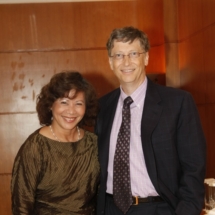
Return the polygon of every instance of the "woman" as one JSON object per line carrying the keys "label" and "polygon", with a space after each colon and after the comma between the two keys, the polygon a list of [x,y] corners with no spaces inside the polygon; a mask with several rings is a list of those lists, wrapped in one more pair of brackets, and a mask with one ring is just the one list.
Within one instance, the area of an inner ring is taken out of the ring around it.
{"label": "woman", "polygon": [[95,213],[94,211],[97,187],[98,183],[99,167],[97,156],[97,137],[92,133],[83,129],[84,125],[89,126],[93,126],[97,112],[97,100],[95,92],[92,86],[77,72],[62,72],[53,76],[49,84],[43,87],[37,99],[37,110],[40,123],[43,127],[32,133],[21,147],[15,159],[12,176],[12,181],[11,185],[12,191],[12,209],[13,215],[27,214],[30,215],[34,214],[39,215],[81,214],[86,215]]}

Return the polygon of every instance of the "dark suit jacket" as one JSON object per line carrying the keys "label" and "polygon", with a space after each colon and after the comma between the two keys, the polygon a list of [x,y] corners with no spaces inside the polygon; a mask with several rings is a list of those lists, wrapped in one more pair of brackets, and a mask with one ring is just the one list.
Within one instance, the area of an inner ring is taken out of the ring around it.
{"label": "dark suit jacket", "polygon": [[[169,205],[174,214],[181,215],[199,215],[202,209],[204,197],[204,179],[205,175],[206,145],[205,140],[196,106],[190,93],[178,89],[157,85],[148,79],[148,82],[141,124],[141,131],[142,147],[149,176],[156,190],[159,194]],[[98,138],[99,159],[101,167],[101,181],[98,195],[97,214],[100,215],[104,213],[108,158],[110,135],[112,125],[120,93],[119,88],[100,98],[100,111],[97,122],[96,131]]]}

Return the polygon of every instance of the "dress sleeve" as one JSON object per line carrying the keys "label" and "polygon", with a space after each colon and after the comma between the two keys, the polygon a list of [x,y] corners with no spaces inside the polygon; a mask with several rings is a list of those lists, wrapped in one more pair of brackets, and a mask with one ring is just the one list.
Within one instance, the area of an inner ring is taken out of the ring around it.
{"label": "dress sleeve", "polygon": [[33,214],[32,212],[34,207],[35,197],[36,192],[38,184],[40,180],[41,170],[41,162],[42,164],[41,158],[42,153],[41,148],[36,140],[30,136],[22,146],[21,146],[15,159],[12,174],[11,188],[12,196],[12,215],[28,215]]}

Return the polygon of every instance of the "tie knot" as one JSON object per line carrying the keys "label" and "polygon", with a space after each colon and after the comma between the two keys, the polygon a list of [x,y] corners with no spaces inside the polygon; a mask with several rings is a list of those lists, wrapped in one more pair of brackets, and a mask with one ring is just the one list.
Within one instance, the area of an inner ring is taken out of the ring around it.
{"label": "tie knot", "polygon": [[130,105],[133,101],[131,97],[129,96],[125,98],[124,101],[124,106],[130,106]]}

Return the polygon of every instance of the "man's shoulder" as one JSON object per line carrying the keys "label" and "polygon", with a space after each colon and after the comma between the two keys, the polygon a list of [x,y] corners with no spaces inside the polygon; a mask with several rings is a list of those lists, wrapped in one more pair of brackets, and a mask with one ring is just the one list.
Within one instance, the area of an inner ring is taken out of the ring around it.
{"label": "man's shoulder", "polygon": [[118,89],[115,89],[108,93],[102,96],[99,100],[100,103],[105,103],[109,101],[109,100],[113,100],[115,98],[119,97],[120,93],[120,88],[116,88]]}
{"label": "man's shoulder", "polygon": [[149,89],[156,89],[156,90],[161,96],[164,95],[164,96],[167,95],[172,96],[170,95],[174,96],[178,95],[179,96],[190,95],[190,93],[189,92],[182,89],[176,88],[169,86],[160,85],[151,81],[149,81],[149,86],[148,84]]}

